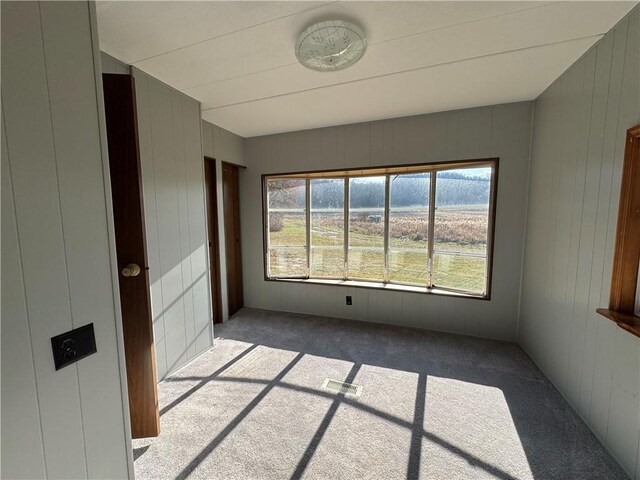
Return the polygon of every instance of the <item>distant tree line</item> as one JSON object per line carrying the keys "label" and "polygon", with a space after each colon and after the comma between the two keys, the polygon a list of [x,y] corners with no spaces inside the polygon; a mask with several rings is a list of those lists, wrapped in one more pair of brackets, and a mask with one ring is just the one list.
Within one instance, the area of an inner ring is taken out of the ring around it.
{"label": "distant tree line", "polygon": [[[457,205],[475,205],[488,203],[490,191],[490,179],[482,177],[466,176],[456,172],[440,172],[437,178],[436,206]],[[430,182],[424,175],[413,175],[391,176],[391,207],[428,206]],[[300,179],[283,179],[269,182],[269,207],[274,208],[305,208],[305,182]],[[344,182],[330,179],[319,179],[312,182],[311,195],[311,208],[342,208],[344,204]],[[349,191],[351,208],[377,208],[384,207],[384,183],[371,181],[351,182]]]}

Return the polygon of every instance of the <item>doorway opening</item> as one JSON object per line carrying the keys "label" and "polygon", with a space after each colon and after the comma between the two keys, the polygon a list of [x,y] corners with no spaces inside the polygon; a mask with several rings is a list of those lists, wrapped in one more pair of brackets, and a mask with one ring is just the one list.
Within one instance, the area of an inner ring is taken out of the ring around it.
{"label": "doorway opening", "polygon": [[229,316],[233,315],[244,306],[243,287],[242,256],[241,251],[240,218],[239,173],[239,166],[222,161],[222,173],[225,239],[228,307]]}

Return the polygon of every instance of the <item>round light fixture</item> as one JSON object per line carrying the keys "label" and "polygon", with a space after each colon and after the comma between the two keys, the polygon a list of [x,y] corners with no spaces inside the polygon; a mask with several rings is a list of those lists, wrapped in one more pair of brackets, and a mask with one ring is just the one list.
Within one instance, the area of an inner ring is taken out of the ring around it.
{"label": "round light fixture", "polygon": [[319,71],[331,71],[343,69],[352,65],[362,58],[367,48],[366,36],[361,28],[348,22],[337,20],[329,20],[314,24],[302,32],[297,39],[295,53],[300,63],[308,68]]}

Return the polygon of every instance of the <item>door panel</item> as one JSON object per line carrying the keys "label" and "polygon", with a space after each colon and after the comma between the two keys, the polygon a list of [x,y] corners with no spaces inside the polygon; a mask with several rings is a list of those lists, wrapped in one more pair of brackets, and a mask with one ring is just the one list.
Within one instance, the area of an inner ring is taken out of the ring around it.
{"label": "door panel", "polygon": [[137,122],[134,79],[131,75],[103,74],[103,82],[110,172],[114,219],[125,352],[132,434],[133,438],[159,436],[159,417],[157,396],[155,354],[146,245]]}
{"label": "door panel", "polygon": [[240,229],[240,207],[239,184],[239,170],[237,166],[222,162],[223,184],[225,237],[227,272],[228,306],[230,316],[243,307],[243,286]]}

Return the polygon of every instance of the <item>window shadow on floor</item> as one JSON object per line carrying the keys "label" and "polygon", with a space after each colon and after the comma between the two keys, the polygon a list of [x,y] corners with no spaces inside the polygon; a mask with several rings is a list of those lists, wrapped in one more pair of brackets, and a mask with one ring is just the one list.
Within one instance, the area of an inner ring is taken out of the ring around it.
{"label": "window shadow on floor", "polygon": [[[340,405],[348,405],[408,429],[411,438],[407,464],[407,479],[420,478],[421,454],[424,440],[436,444],[497,478],[512,479],[512,475],[424,429],[427,381],[429,376],[451,379],[498,388],[503,394],[534,478],[602,478],[601,472],[613,472],[613,478],[624,478],[622,470],[604,450],[592,434],[520,348],[508,343],[413,329],[326,318],[243,309],[229,322],[215,329],[217,337],[253,344],[206,378],[175,375],[165,380],[170,382],[193,381],[199,382],[161,410],[164,415],[209,382],[232,382],[262,384],[264,388],[184,469],[178,478],[186,478],[257,405],[274,388],[283,388],[332,399],[331,404],[291,477],[297,479],[302,477]],[[350,383],[364,364],[419,374],[412,422],[391,415],[341,394],[308,388],[285,381],[284,377],[305,354],[353,362],[353,368],[344,381]],[[220,376],[225,370],[259,346],[300,352],[273,380]]]}

